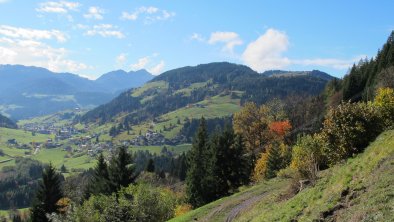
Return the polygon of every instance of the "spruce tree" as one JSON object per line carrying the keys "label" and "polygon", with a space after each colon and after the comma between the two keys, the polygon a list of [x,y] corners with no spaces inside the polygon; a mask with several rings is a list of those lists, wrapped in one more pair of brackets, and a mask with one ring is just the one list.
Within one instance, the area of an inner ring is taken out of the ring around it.
{"label": "spruce tree", "polygon": [[110,184],[110,180],[108,170],[108,166],[102,153],[101,152],[99,156],[98,157],[96,166],[95,166],[92,180],[90,181],[89,192],[95,194],[109,194],[111,193]]}
{"label": "spruce tree", "polygon": [[58,208],[57,203],[63,196],[60,184],[61,184],[61,176],[56,171],[50,162],[48,168],[47,166],[42,175],[42,180],[36,195],[36,199],[31,209],[31,220],[34,222],[44,222],[48,221],[46,214],[49,214],[58,212]]}
{"label": "spruce tree", "polygon": [[133,160],[131,154],[129,154],[126,147],[123,146],[118,148],[118,150],[117,155],[113,157],[110,163],[109,170],[109,177],[111,182],[112,188],[112,192],[116,192],[117,191],[122,187],[127,187],[129,184],[134,183],[135,179],[136,179],[136,175],[134,175],[134,169]]}
{"label": "spruce tree", "polygon": [[231,151],[232,151],[230,158],[231,162],[230,166],[231,170],[231,175],[230,173],[229,179],[231,186],[232,190],[233,189],[237,188],[242,185],[247,184],[250,182],[250,177],[253,165],[251,156],[249,155],[248,154],[247,150],[244,144],[243,138],[241,135],[237,135],[233,134],[233,136],[235,136],[232,147]]}
{"label": "spruce tree", "polygon": [[269,179],[275,177],[277,172],[281,169],[282,164],[282,160],[281,155],[278,144],[275,143],[271,145],[267,151],[268,157],[267,161],[267,165],[266,178]]}
{"label": "spruce tree", "polygon": [[242,137],[235,135],[233,129],[228,126],[220,133],[216,133],[216,135],[212,136],[210,144],[211,144],[211,148],[214,154],[214,164],[213,169],[215,189],[215,194],[216,198],[219,198],[228,195],[240,186],[249,182],[250,171],[250,167],[248,159],[245,154],[246,154],[246,150],[243,144]]}
{"label": "spruce tree", "polygon": [[184,181],[186,179],[187,169],[187,159],[185,153],[182,153],[178,159],[177,170],[177,177],[182,181]]}
{"label": "spruce tree", "polygon": [[198,130],[193,141],[192,148],[188,154],[188,168],[186,180],[186,191],[187,197],[189,202],[192,206],[197,207],[209,202],[209,192],[210,194],[208,181],[210,180],[210,170],[209,165],[211,164],[209,159],[208,144],[208,138],[205,119],[202,116]]}
{"label": "spruce tree", "polygon": [[146,166],[145,171],[153,173],[151,172],[155,172],[155,167],[154,162],[152,158],[151,157],[148,161],[147,165]]}

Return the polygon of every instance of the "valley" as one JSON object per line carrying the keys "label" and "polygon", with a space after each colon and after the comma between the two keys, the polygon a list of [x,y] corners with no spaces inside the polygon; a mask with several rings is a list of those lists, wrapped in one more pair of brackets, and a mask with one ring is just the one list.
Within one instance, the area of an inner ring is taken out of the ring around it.
{"label": "valley", "polygon": [[393,1],[383,0],[378,2],[328,1],[250,1],[246,3],[238,1],[110,1],[46,0],[32,1],[0,0],[0,222],[247,222],[383,222],[394,221],[394,34]]}

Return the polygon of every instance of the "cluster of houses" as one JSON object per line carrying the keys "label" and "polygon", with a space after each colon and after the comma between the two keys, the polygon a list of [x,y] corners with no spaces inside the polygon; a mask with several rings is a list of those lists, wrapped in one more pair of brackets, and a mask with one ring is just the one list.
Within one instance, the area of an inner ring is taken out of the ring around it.
{"label": "cluster of houses", "polygon": [[43,134],[49,135],[51,134],[56,135],[55,140],[63,140],[71,138],[71,137],[80,133],[85,133],[86,129],[79,130],[75,128],[72,126],[56,126],[55,124],[51,123],[40,124],[36,123],[30,123],[23,125],[22,128],[27,131]]}
{"label": "cluster of houses", "polygon": [[131,140],[122,141],[122,145],[128,146],[132,145],[137,146],[152,146],[171,145],[175,145],[180,144],[185,142],[187,140],[181,135],[174,137],[176,138],[169,139],[165,138],[163,134],[154,131],[149,129],[145,134],[146,135],[140,135],[135,138]]}

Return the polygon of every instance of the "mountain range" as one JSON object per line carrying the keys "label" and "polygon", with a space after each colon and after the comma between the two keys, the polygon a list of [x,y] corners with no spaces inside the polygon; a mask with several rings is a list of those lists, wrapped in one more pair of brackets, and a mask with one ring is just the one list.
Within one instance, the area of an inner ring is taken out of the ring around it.
{"label": "mountain range", "polygon": [[140,86],[154,77],[147,70],[132,71],[128,72],[121,70],[114,71],[104,74],[96,80],[92,80],[70,73],[55,73],[43,68],[18,65],[0,65],[0,112],[16,120],[38,116],[47,114],[66,109],[81,108],[92,108],[109,101],[123,91],[127,89]]}
{"label": "mountain range", "polygon": [[[126,125],[139,125],[150,121],[157,122],[154,129],[160,131],[161,127],[167,132],[169,127],[172,136],[176,134],[175,130],[179,130],[185,118],[190,119],[199,118],[203,115],[207,118],[212,118],[230,116],[240,108],[242,104],[249,101],[262,104],[274,99],[285,99],[289,96],[296,95],[302,97],[306,97],[320,94],[328,81],[335,78],[326,73],[314,70],[298,72],[277,70],[261,74],[246,66],[223,62],[195,65],[167,71],[156,77],[141,87],[131,89],[122,93],[108,103],[99,106],[80,117],[78,121],[85,123],[97,123],[101,124],[112,123],[120,123],[119,130]],[[176,121],[179,125],[173,125]]]}

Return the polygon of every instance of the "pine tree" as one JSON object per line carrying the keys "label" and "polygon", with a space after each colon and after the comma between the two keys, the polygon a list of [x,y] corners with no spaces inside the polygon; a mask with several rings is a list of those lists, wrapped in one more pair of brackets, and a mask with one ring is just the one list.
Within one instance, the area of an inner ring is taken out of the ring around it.
{"label": "pine tree", "polygon": [[210,143],[214,158],[213,175],[215,179],[214,181],[215,187],[215,194],[216,198],[220,198],[229,194],[236,189],[241,185],[249,182],[250,171],[251,167],[250,162],[246,156],[246,149],[243,143],[241,136],[235,135],[233,129],[228,126],[220,133],[216,133],[216,135],[212,136]]}
{"label": "pine tree", "polygon": [[154,162],[152,158],[151,157],[148,161],[148,162],[145,169],[147,172],[155,172],[155,167]]}
{"label": "pine tree", "polygon": [[232,154],[230,158],[232,160],[231,162],[231,166],[230,166],[232,170],[229,179],[233,189],[245,184],[248,184],[250,181],[251,172],[253,167],[252,161],[252,157],[248,154],[246,147],[245,147],[242,135],[235,135],[234,142],[232,148]]}
{"label": "pine tree", "polygon": [[90,181],[89,192],[95,194],[109,194],[111,193],[109,176],[107,162],[106,164],[105,159],[102,153],[100,153],[99,157],[98,157],[96,166],[95,166],[92,180]]}
{"label": "pine tree", "polygon": [[277,172],[281,169],[282,163],[281,153],[280,152],[279,147],[277,144],[273,144],[268,148],[267,153],[268,157],[267,158],[267,165],[266,178],[269,179],[275,177]]}
{"label": "pine tree", "polygon": [[58,212],[58,208],[57,203],[63,196],[60,184],[61,182],[61,177],[56,171],[50,162],[48,167],[44,171],[42,175],[42,181],[36,195],[36,199],[31,209],[31,220],[34,222],[44,222],[48,221],[46,214],[50,214],[54,212]]}
{"label": "pine tree", "polygon": [[213,198],[209,195],[212,191],[209,183],[211,178],[209,156],[208,138],[205,119],[202,116],[198,130],[193,142],[192,147],[188,154],[188,168],[186,180],[186,189],[187,197],[189,202],[192,206],[197,207],[202,205],[208,202]]}
{"label": "pine tree", "polygon": [[187,159],[185,153],[182,153],[178,159],[177,171],[177,175],[180,180],[183,181],[186,179],[187,169]]}
{"label": "pine tree", "polygon": [[110,163],[109,170],[109,176],[111,183],[113,192],[117,191],[122,187],[127,187],[129,184],[134,183],[136,177],[134,174],[134,169],[133,160],[131,154],[129,154],[126,147],[122,146],[118,150],[117,156],[113,157]]}

